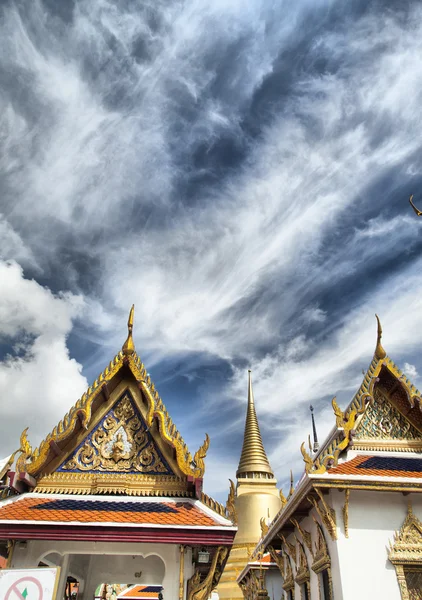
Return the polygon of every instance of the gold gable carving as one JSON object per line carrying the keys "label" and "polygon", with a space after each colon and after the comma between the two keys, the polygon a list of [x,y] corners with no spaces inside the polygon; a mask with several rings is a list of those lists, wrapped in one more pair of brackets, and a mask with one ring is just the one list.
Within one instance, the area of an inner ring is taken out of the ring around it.
{"label": "gold gable carving", "polygon": [[413,513],[411,505],[409,504],[407,516],[399,532],[396,532],[394,536],[394,543],[390,542],[389,559],[395,568],[402,600],[411,600],[420,598],[420,585],[422,578],[422,523]]}
{"label": "gold gable carving", "polygon": [[132,472],[174,475],[157,450],[141,416],[136,414],[132,401],[126,393],[110,410],[100,424],[68,460],[60,467],[59,471],[84,472]]}
{"label": "gold gable carving", "polygon": [[375,388],[374,397],[368,405],[364,414],[357,428],[354,436],[354,440],[402,440],[421,441],[421,435],[417,430],[394,406],[385,396],[379,388]]}
{"label": "gold gable carving", "polygon": [[81,427],[87,430],[92,426],[93,416],[93,411],[98,404],[107,400],[110,394],[110,389],[117,375],[125,368],[129,369],[131,380],[138,388],[144,397],[147,405],[146,423],[149,428],[156,421],[162,439],[174,449],[176,457],[177,465],[183,475],[195,478],[203,478],[205,470],[204,459],[209,446],[209,439],[207,435],[203,444],[195,454],[193,460],[185,442],[171,419],[142,362],[135,351],[130,354],[125,354],[122,350],[117,355],[53,430],[46,437],[37,449],[32,449],[27,438],[27,429],[21,435],[21,453],[16,464],[16,470],[21,473],[25,472],[36,478],[46,473],[46,466],[55,459],[56,454],[68,445],[71,437],[77,434]]}

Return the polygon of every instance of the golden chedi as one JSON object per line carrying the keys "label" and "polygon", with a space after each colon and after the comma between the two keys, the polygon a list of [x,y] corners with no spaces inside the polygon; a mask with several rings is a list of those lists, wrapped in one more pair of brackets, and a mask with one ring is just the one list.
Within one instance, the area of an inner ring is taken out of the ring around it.
{"label": "golden chedi", "polygon": [[272,520],[281,508],[281,502],[275,479],[264,448],[262,440],[255,408],[251,376],[250,370],[249,377],[248,400],[243,445],[238,468],[236,475],[237,481],[236,491],[232,490],[233,502],[237,518],[238,529],[230,555],[218,587],[218,592],[220,599],[238,599],[243,598],[242,592],[236,581],[237,577],[248,562],[250,554],[262,536],[261,519]]}

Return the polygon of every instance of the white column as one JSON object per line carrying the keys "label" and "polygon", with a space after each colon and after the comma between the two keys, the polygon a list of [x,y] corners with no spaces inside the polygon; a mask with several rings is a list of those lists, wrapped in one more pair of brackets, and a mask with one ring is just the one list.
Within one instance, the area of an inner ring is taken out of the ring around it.
{"label": "white column", "polygon": [[69,554],[65,554],[61,562],[61,568],[58,588],[57,595],[57,600],[62,600],[64,597],[66,582],[67,580],[70,556]]}

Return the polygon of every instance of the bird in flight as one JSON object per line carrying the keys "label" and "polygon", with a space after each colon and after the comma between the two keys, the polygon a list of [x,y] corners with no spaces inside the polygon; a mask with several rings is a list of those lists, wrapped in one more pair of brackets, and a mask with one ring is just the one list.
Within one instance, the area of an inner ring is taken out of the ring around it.
{"label": "bird in flight", "polygon": [[413,200],[413,194],[412,194],[409,199],[410,204],[418,217],[422,216],[422,211],[421,211],[414,205]]}

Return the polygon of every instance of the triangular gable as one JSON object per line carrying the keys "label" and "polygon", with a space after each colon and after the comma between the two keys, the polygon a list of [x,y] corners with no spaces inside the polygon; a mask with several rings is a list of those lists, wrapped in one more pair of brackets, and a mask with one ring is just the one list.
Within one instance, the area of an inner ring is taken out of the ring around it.
{"label": "triangular gable", "polygon": [[57,472],[76,473],[123,473],[157,475],[176,475],[169,465],[151,433],[130,392],[126,391],[117,400],[113,406],[100,421],[96,426],[58,468]]}
{"label": "triangular gable", "polygon": [[380,389],[376,388],[374,392],[374,396],[367,406],[365,412],[357,425],[353,440],[383,440],[400,441],[404,440],[421,441],[422,435],[399,411]]}

